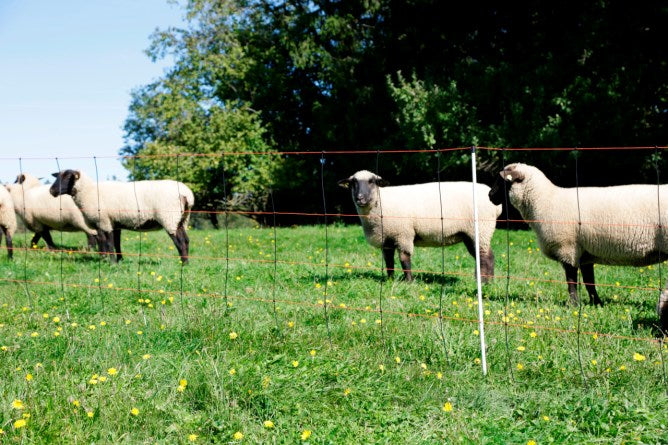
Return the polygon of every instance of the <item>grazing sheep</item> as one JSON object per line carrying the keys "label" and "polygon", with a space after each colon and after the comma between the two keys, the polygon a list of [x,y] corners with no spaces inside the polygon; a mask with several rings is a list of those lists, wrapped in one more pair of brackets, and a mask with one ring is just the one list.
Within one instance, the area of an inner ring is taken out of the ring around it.
{"label": "grazing sheep", "polygon": [[0,232],[0,241],[1,243],[2,233],[4,233],[6,239],[7,255],[9,259],[13,259],[13,252],[12,237],[15,232],[17,227],[16,218],[14,211],[14,206],[11,195],[9,193],[4,187],[0,187],[0,228],[3,232]]}
{"label": "grazing sheep", "polygon": [[64,170],[53,175],[57,178],[49,190],[54,197],[63,194],[71,195],[75,203],[82,212],[87,223],[98,230],[99,248],[101,252],[113,253],[114,246],[116,251],[116,260],[122,260],[120,244],[120,230],[149,231],[164,228],[174,243],[184,264],[188,262],[189,240],[186,230],[191,209],[194,203],[194,196],[191,190],[183,183],[171,180],[158,180],[127,182],[96,182],[82,172],[75,170]]}
{"label": "grazing sheep", "polygon": [[82,214],[70,196],[64,195],[56,199],[49,193],[49,186],[40,184],[39,179],[27,173],[18,174],[15,184],[5,185],[13,199],[15,211],[28,229],[35,233],[30,243],[35,246],[42,237],[45,241],[49,249],[56,249],[49,230],[67,231],[66,232],[82,231],[86,233],[89,247],[95,247],[97,231],[91,227],[87,225]]}
{"label": "grazing sheep", "polygon": [[[561,263],[565,270],[570,300],[574,305],[579,302],[577,292],[577,273],[580,268],[592,304],[602,304],[595,288],[594,264],[641,266],[653,264],[668,259],[668,235],[663,224],[668,223],[668,186],[644,185],[630,185],[603,187],[562,188],[555,185],[536,167],[518,163],[505,166],[489,194],[493,203],[502,203],[506,189],[511,203],[534,230],[542,252],[548,257]],[[663,329],[668,328],[668,291],[664,290],[659,299],[658,309]],[[659,196],[661,211],[659,215]]]}
{"label": "grazing sheep", "polygon": [[[398,249],[405,280],[412,281],[411,258],[414,246],[435,247],[463,242],[471,255],[475,257],[475,239],[473,217],[472,182],[446,182],[387,187],[388,183],[379,176],[363,169],[346,179],[338,181],[339,186],[350,189],[368,243],[372,246],[382,248],[388,276],[392,278],[394,270],[394,250]],[[484,281],[491,279],[494,274],[494,257],[490,244],[497,218],[501,212],[501,206],[496,206],[484,198],[490,188],[485,185],[477,184],[477,192],[483,199],[478,203],[481,270]]]}

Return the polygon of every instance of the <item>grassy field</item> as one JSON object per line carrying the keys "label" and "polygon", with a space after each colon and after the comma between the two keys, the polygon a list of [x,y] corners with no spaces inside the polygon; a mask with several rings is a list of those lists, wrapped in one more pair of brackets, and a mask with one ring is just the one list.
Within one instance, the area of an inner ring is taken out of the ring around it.
{"label": "grassy field", "polygon": [[[380,251],[366,245],[360,227],[331,226],[317,227],[270,229],[192,230],[192,263],[181,269],[170,239],[163,233],[123,233],[126,260],[116,266],[84,251],[83,234],[55,235],[55,241],[73,250],[58,252],[35,249],[17,251],[13,263],[0,257],[0,443],[468,443],[667,443],[668,433],[662,345],[654,341],[660,268],[595,268],[605,307],[568,307],[562,268],[540,254],[530,232],[495,232],[496,280],[484,288],[488,374],[482,376],[473,262],[462,244],[445,249],[418,249],[414,256],[415,282],[382,280]],[[17,233],[14,244],[23,248],[29,238]],[[442,305],[443,323],[436,317]],[[510,280],[505,278],[510,257]],[[446,275],[441,274],[443,252]]]}

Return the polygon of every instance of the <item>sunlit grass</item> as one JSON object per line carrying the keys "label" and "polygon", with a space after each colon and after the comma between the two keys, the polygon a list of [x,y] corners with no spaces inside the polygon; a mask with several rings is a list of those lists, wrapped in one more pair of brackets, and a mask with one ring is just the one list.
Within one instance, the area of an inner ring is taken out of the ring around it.
{"label": "sunlit grass", "polygon": [[[379,251],[366,245],[360,227],[329,226],[327,240],[322,226],[277,229],[253,228],[191,232],[192,262],[183,269],[166,234],[123,232],[125,261],[114,265],[84,250],[84,235],[70,234],[53,238],[68,248],[56,253],[41,249],[17,250],[13,263],[0,258],[0,443],[26,443],[144,443],[315,442],[465,443],[660,442],[665,439],[665,390],[660,344],[654,341],[655,307],[660,278],[659,266],[640,268],[595,268],[604,307],[568,307],[562,267],[542,256],[530,232],[497,232],[494,238],[497,278],[483,289],[489,375],[482,377],[477,302],[472,260],[462,245],[444,249],[446,278],[441,277],[441,249],[418,249],[414,256],[415,282],[385,281]],[[17,234],[15,244],[23,249],[27,237]],[[506,282],[506,263],[510,257],[510,280]],[[225,260],[227,237],[230,260]]]}

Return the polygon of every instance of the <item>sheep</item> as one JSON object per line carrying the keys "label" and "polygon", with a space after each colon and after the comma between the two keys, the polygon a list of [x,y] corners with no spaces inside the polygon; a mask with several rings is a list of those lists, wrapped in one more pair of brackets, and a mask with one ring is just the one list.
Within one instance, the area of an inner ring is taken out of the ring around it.
{"label": "sheep", "polygon": [[[470,182],[438,182],[388,187],[389,183],[376,174],[363,170],[337,182],[341,187],[350,189],[368,244],[382,249],[388,276],[394,277],[394,251],[398,250],[405,281],[412,281],[411,258],[415,246],[433,247],[438,246],[447,246],[463,242],[471,256],[475,257],[472,193],[474,188]],[[479,219],[479,248],[482,278],[487,283],[494,275],[494,255],[490,245],[496,222],[502,208],[484,199],[489,189],[486,185],[476,184],[477,193],[484,198],[478,203]]]}
{"label": "sheep", "polygon": [[75,204],[70,196],[64,195],[59,198],[54,198],[49,191],[49,186],[40,184],[39,179],[27,173],[22,173],[17,176],[14,184],[5,185],[11,195],[14,203],[14,210],[28,229],[35,233],[29,245],[36,245],[41,237],[45,240],[49,249],[56,249],[49,230],[68,231],[82,231],[86,233],[89,247],[94,247],[98,231],[87,225],[81,212]]}
{"label": "sheep", "polygon": [[[538,243],[544,255],[561,263],[565,271],[571,304],[578,304],[577,285],[577,275],[580,268],[592,304],[603,305],[595,287],[594,264],[638,266],[650,265],[668,259],[668,235],[664,226],[668,221],[668,185],[628,185],[605,187],[562,188],[555,185],[536,167],[519,163],[507,165],[501,172],[489,194],[491,201],[498,204],[504,200],[504,190],[508,192],[509,201],[520,213],[536,234]],[[657,308],[663,329],[668,328],[668,289],[661,292]],[[661,211],[659,215],[659,196]]]}
{"label": "sheep", "polygon": [[13,258],[13,248],[12,239],[17,227],[16,217],[14,211],[14,206],[11,195],[9,193],[4,187],[0,187],[0,228],[3,232],[0,232],[0,241],[1,243],[2,233],[4,233],[6,240],[7,255],[10,260]]}
{"label": "sheep", "polygon": [[120,240],[120,230],[149,231],[164,228],[176,246],[183,264],[188,263],[189,240],[186,231],[191,209],[194,204],[194,196],[191,190],[183,183],[171,180],[158,180],[127,182],[96,182],[81,171],[68,169],[53,174],[56,179],[50,188],[50,193],[54,196],[65,194],[71,195],[75,203],[82,212],[86,222],[98,230],[99,250],[112,254],[115,247],[117,261],[122,259]]}

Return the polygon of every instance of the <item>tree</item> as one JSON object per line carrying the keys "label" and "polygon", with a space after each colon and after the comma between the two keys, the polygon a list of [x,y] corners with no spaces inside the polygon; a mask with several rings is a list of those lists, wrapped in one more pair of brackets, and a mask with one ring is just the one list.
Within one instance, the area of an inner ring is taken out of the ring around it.
{"label": "tree", "polygon": [[[125,155],[178,150],[208,153],[221,149],[291,152],[333,150],[431,149],[474,145],[509,147],[567,147],[665,144],[668,134],[667,119],[668,65],[661,30],[668,17],[668,8],[660,1],[641,2],[630,9],[620,2],[506,2],[484,1],[453,4],[435,0],[368,0],[361,2],[322,0],[189,0],[184,4],[189,26],[155,33],[148,53],[153,59],[172,55],[176,63],[159,81],[135,90],[127,123]],[[433,153],[389,156],[327,156],[324,171],[329,209],[350,208],[349,198],[331,185],[360,168],[376,169],[393,182],[407,183],[442,178],[468,179],[468,154],[459,152],[436,158]],[[230,182],[228,193],[246,193],[238,187],[249,185],[257,209],[267,204],[267,190],[271,186],[281,210],[322,211],[321,190],[312,183],[321,171],[320,157],[256,156],[238,159],[242,166],[267,173],[258,184]],[[626,157],[623,163],[608,155],[587,153],[579,158],[583,170],[594,165],[585,181],[604,184],[619,178],[630,180],[651,179],[654,169],[646,154]],[[572,178],[573,154],[545,152],[531,155],[531,161],[547,168],[547,174]],[[223,198],[213,182],[201,182],[201,202],[215,203]],[[153,164],[128,165],[140,178],[163,173]],[[483,165],[495,170],[500,155],[483,151]],[[215,175],[192,174],[192,181],[215,180]],[[244,168],[226,171],[231,179]],[[514,153],[511,160],[522,160],[526,155]]]}

